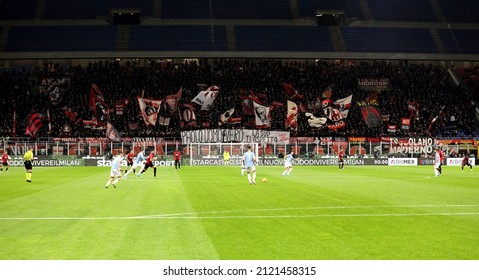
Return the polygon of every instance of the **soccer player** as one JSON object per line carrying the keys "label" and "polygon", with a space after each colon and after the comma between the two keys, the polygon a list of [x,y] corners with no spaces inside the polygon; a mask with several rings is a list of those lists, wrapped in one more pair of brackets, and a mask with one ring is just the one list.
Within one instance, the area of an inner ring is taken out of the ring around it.
{"label": "soccer player", "polygon": [[442,162],[444,158],[444,155],[440,147],[438,145],[435,149],[435,160],[434,169],[435,175],[436,177],[442,174]]}
{"label": "soccer player", "polygon": [[143,173],[150,167],[152,167],[154,171],[154,177],[156,177],[157,171],[157,167],[154,165],[153,160],[155,159],[155,155],[153,151],[151,151],[147,159],[146,158],[146,162],[141,171],[138,173],[137,174],[138,177]]}
{"label": "soccer player", "polygon": [[105,186],[105,188],[108,188],[111,183],[116,189],[116,184],[121,178],[121,165],[123,158],[123,152],[120,152],[112,161],[111,166],[110,177]]}
{"label": "soccer player", "polygon": [[175,168],[178,172],[180,170],[181,166],[181,153],[177,148],[173,153],[173,155],[175,163]]}
{"label": "soccer player", "polygon": [[338,156],[338,165],[340,170],[343,170],[344,168],[344,152],[342,147],[339,147]]}
{"label": "soccer player", "polygon": [[246,151],[243,156],[243,160],[245,165],[245,169],[247,173],[248,180],[250,185],[254,184],[255,186],[256,184],[255,180],[256,176],[256,171],[255,164],[257,161],[256,155],[252,151],[252,147],[248,145],[247,149],[247,153]]}
{"label": "soccer player", "polygon": [[294,160],[293,151],[292,151],[287,155],[285,156],[283,160],[284,164],[284,169],[285,167],[284,173],[283,171],[282,176],[286,176],[284,175],[290,176],[290,174],[293,168],[293,166],[292,164]]}
{"label": "soccer player", "polygon": [[2,159],[2,166],[0,168],[0,172],[4,173],[3,172],[4,167],[6,170],[6,172],[8,172],[9,162],[10,162],[10,158],[7,153],[6,151],[2,156],[1,161]]}
{"label": "soccer player", "polygon": [[[133,149],[126,155],[127,167],[125,169],[125,175],[126,175],[129,168],[131,169],[133,165],[134,156]],[[134,172],[135,172],[134,168],[133,171]]]}
{"label": "soccer player", "polygon": [[25,153],[23,157],[25,169],[26,169],[26,180],[27,182],[31,182],[32,176],[32,169],[33,151],[33,147],[29,147],[28,151]]}
{"label": "soccer player", "polygon": [[144,155],[145,151],[145,148],[142,148],[134,160],[133,164],[128,171],[124,176],[124,179],[126,179],[128,174],[130,174],[132,171],[136,173],[135,169],[139,166],[141,166],[143,162],[145,159]]}
{"label": "soccer player", "polygon": [[472,171],[472,166],[470,162],[469,163],[469,158],[468,154],[465,153],[463,159],[462,158],[461,168],[463,172],[464,170],[464,166],[468,165],[470,167],[470,171]]}

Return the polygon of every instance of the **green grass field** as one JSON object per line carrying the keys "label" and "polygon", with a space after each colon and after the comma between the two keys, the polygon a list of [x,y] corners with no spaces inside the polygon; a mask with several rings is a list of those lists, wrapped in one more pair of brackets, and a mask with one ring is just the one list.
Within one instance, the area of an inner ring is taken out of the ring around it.
{"label": "green grass field", "polygon": [[[442,177],[433,177],[432,166],[405,167],[371,166],[347,166],[342,172],[334,166],[295,166],[291,177],[281,177],[283,167],[258,167],[258,185],[251,187],[237,166],[197,167],[184,166],[178,173],[171,167],[159,168],[157,179],[149,169],[140,179],[131,174],[127,180],[119,181],[117,189],[104,187],[109,175],[109,167],[64,167],[34,168],[32,184],[25,182],[24,169],[18,167],[0,175],[0,260],[63,260],[67,259],[90,260],[217,260],[392,260],[479,260],[479,170],[461,172],[459,167],[444,166]],[[269,178],[267,183],[259,182],[262,177]]]}

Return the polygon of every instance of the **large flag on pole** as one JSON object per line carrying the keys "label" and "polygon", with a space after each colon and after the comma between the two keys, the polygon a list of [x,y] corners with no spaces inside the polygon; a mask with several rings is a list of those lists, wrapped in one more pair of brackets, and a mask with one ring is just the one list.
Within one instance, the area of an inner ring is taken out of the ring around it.
{"label": "large flag on pole", "polygon": [[264,106],[253,101],[254,110],[255,116],[255,123],[257,127],[270,127],[271,125],[270,112],[271,107]]}
{"label": "large flag on pole", "polygon": [[297,122],[298,108],[297,104],[292,101],[288,100],[287,101],[287,113],[285,121],[285,125],[286,129],[295,130],[297,130]]}
{"label": "large flag on pole", "polygon": [[382,126],[383,125],[382,118],[379,108],[378,109],[379,105],[377,93],[370,93],[368,97],[363,101],[361,101],[357,103],[362,113],[363,119],[365,123],[369,128],[373,128]]}
{"label": "large flag on pole", "polygon": [[178,92],[175,94],[170,95],[166,96],[165,101],[169,108],[172,114],[178,112],[178,104],[180,99],[182,95],[182,88],[180,88]]}
{"label": "large flag on pole", "polygon": [[200,91],[199,94],[191,101],[194,103],[201,105],[201,111],[205,111],[203,110],[209,111],[211,108],[214,101],[216,97],[219,92],[219,86],[213,85],[204,90],[205,91]]}
{"label": "large flag on pole", "polygon": [[93,83],[91,86],[90,93],[89,105],[90,109],[91,110],[93,111],[95,107],[95,101],[98,100],[105,102],[104,97],[102,92],[98,87],[97,85]]}
{"label": "large flag on pole", "polygon": [[37,137],[36,136],[37,131],[42,127],[43,127],[43,124],[38,113],[34,112],[33,112],[30,117],[27,125],[25,133],[26,135],[30,135],[33,138]]}
{"label": "large flag on pole", "polygon": [[161,100],[150,99],[137,96],[137,99],[139,104],[140,112],[146,125],[150,124],[155,126],[160,106],[162,102]]}
{"label": "large flag on pole", "polygon": [[349,96],[335,101],[334,100],[333,104],[340,112],[342,119],[346,119],[347,118],[351,103],[352,99],[352,95]]}
{"label": "large flag on pole", "polygon": [[106,123],[109,117],[109,109],[104,99],[103,93],[101,91],[96,85],[97,84],[92,84],[90,91],[89,106],[90,110],[93,111],[93,114],[95,118],[92,123],[96,126],[104,126]]}
{"label": "large flag on pole", "polygon": [[121,140],[121,135],[119,131],[109,122],[107,122],[106,131],[106,137],[112,141],[115,142],[120,142]]}

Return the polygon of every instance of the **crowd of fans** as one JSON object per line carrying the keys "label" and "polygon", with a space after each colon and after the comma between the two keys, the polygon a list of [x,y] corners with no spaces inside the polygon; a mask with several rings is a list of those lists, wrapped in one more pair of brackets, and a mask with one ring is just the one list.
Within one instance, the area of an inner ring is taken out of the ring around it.
{"label": "crowd of fans", "polygon": [[[471,102],[476,97],[460,86],[455,86],[444,67],[419,63],[360,62],[334,63],[322,61],[292,61],[249,59],[213,59],[175,62],[152,60],[146,65],[140,65],[138,61],[94,61],[85,66],[70,66],[48,65],[41,69],[7,69],[0,73],[0,113],[0,137],[25,137],[25,128],[33,111],[38,112],[44,124],[35,137],[76,137],[105,136],[105,130],[86,127],[81,120],[92,120],[92,112],[88,106],[90,88],[94,82],[103,93],[105,101],[110,109],[109,120],[121,133],[122,137],[179,137],[181,129],[222,128],[255,128],[254,117],[243,114],[241,90],[252,91],[265,106],[277,104],[271,112],[271,130],[287,130],[285,124],[287,96],[280,84],[288,83],[298,90],[302,97],[295,100],[303,110],[299,113],[297,130],[291,131],[291,136],[365,136],[378,137],[382,136],[413,137],[435,136],[440,137],[478,137],[474,112],[476,102]],[[211,110],[200,112],[196,105],[196,126],[185,126],[178,114],[172,115],[169,125],[145,125],[139,111],[137,96],[142,95],[146,98],[162,99],[183,89],[180,103],[190,103],[200,90],[209,85],[219,85],[220,91]],[[345,127],[337,130],[325,128],[313,128],[308,125],[304,112],[311,112],[318,116],[322,113],[320,103],[326,98],[323,93],[330,88],[332,101],[351,95],[353,96]],[[358,79],[389,79],[390,86],[376,94],[384,125],[371,128],[365,124],[358,102],[366,100],[371,94],[371,90],[365,90],[358,85]],[[65,78],[62,91],[53,96],[40,85],[45,77],[60,79]],[[235,107],[234,117],[242,117],[241,122],[236,124],[217,124],[214,114]],[[412,118],[409,130],[401,129],[401,118]],[[123,114],[119,115],[115,110],[117,102],[124,104]],[[398,125],[396,132],[387,131],[390,124]],[[76,119],[66,114],[65,111],[77,113]],[[416,112],[410,111],[409,104],[415,104]]]}

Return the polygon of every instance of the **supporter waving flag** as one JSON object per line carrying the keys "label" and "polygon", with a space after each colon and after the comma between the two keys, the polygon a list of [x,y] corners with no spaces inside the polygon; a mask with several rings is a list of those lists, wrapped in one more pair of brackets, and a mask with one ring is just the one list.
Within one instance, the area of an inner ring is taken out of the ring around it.
{"label": "supporter waving flag", "polygon": [[30,116],[27,125],[25,133],[26,135],[30,135],[33,138],[37,137],[36,136],[37,131],[42,127],[43,127],[43,123],[41,119],[39,114],[37,112],[33,111]]}
{"label": "supporter waving flag", "polygon": [[89,97],[89,107],[93,114],[94,118],[91,123],[95,126],[104,126],[109,118],[109,110],[108,106],[105,101],[103,94],[96,84],[92,84],[91,87]]}
{"label": "supporter waving flag", "polygon": [[165,101],[171,113],[175,113],[178,112],[178,105],[180,98],[181,100],[182,92],[183,88],[180,88],[178,92],[175,94],[170,95],[166,96]]}
{"label": "supporter waving flag", "polygon": [[255,125],[258,127],[271,127],[271,122],[270,111],[271,107],[264,106],[260,104],[253,101],[254,110],[255,116]]}
{"label": "supporter waving flag", "polygon": [[139,104],[140,112],[146,125],[156,125],[156,122],[162,100],[160,100],[145,98],[138,96],[137,95],[137,99]]}
{"label": "supporter waving flag", "polygon": [[295,98],[302,99],[303,97],[303,95],[299,93],[299,90],[295,89],[292,84],[284,83],[282,83],[281,86],[288,99],[294,100]]}
{"label": "supporter waving flag", "polygon": [[115,142],[121,142],[121,135],[119,131],[109,122],[107,122],[106,131],[106,137],[112,141]]}
{"label": "supporter waving flag", "polygon": [[96,84],[92,83],[90,90],[89,99],[89,107],[91,111],[95,110],[95,104],[96,100],[101,100],[99,101],[105,102],[103,94]]}
{"label": "supporter waving flag", "polygon": [[379,105],[377,93],[370,93],[368,97],[363,101],[358,102],[357,104],[361,110],[364,122],[369,128],[373,128],[380,127],[383,125],[381,113],[379,109]]}
{"label": "supporter waving flag", "polygon": [[213,103],[218,93],[219,93],[220,87],[215,85],[213,85],[204,90],[205,91],[200,91],[199,94],[191,101],[194,103],[201,105],[201,111],[209,111],[213,105]]}
{"label": "supporter waving flag", "polygon": [[286,117],[285,124],[286,129],[295,130],[297,130],[297,122],[298,108],[297,104],[292,101],[288,100],[287,103],[287,113]]}

